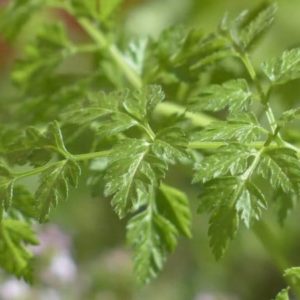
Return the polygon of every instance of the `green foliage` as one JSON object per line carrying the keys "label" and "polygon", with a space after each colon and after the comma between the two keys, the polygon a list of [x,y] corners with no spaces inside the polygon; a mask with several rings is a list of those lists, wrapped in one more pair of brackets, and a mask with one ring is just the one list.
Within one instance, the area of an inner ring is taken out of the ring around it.
{"label": "green foliage", "polygon": [[33,231],[28,223],[13,219],[3,219],[1,225],[0,238],[0,261],[2,268],[9,272],[14,274],[18,277],[22,277],[30,282],[32,275],[32,254],[26,249],[24,245],[34,245],[38,244],[37,239]]}
{"label": "green foliage", "polygon": [[247,227],[249,227],[252,221],[257,220],[261,217],[262,209],[266,209],[266,201],[264,196],[257,186],[254,183],[246,181],[240,178],[229,176],[228,176],[210,180],[204,184],[199,208],[199,212],[203,212],[206,211],[210,213],[209,229],[208,233],[210,238],[210,245],[215,256],[218,260],[224,253],[230,240],[234,238],[239,226],[239,220],[242,220]]}
{"label": "green foliage", "polygon": [[[293,287],[300,287],[300,267],[291,267],[293,268],[286,269],[284,272],[284,276],[287,280],[292,286]],[[289,286],[286,288],[279,292],[275,299],[276,300],[288,300],[290,299],[289,294],[290,286]]]}
{"label": "green foliage", "polygon": [[[271,203],[276,202],[281,223],[298,200],[300,188],[300,148],[285,134],[290,122],[299,119],[299,108],[293,108],[283,112],[276,118],[269,102],[273,95],[272,85],[282,84],[299,77],[299,49],[284,51],[282,56],[263,63],[261,68],[270,81],[263,81],[253,66],[248,52],[259,38],[272,24],[277,6],[268,2],[249,12],[244,12],[232,21],[225,17],[215,32],[207,34],[196,29],[187,29],[182,26],[166,29],[156,40],[143,38],[136,40],[129,39],[121,26],[112,31],[114,13],[123,2],[119,0],[85,1],[26,1],[14,0],[2,11],[0,27],[7,36],[14,37],[35,11],[48,6],[62,8],[75,17],[81,27],[91,38],[88,44],[79,43],[69,37],[63,25],[51,22],[38,30],[34,40],[25,47],[25,53],[17,60],[12,75],[16,91],[16,101],[8,105],[15,114],[12,123],[0,127],[0,194],[1,208],[0,265],[4,270],[30,280],[31,255],[24,245],[37,243],[30,223],[47,221],[52,208],[68,198],[70,187],[77,187],[81,170],[89,177],[91,170],[87,161],[100,162],[101,166],[93,171],[104,196],[108,197],[116,214],[127,221],[127,241],[133,250],[135,274],[141,283],[148,282],[160,272],[169,253],[175,250],[180,236],[191,237],[191,214],[188,198],[183,191],[168,185],[170,164],[180,180],[184,178],[177,167],[195,170],[194,181],[199,189],[199,212],[209,214],[208,234],[211,248],[216,258],[220,259],[243,223],[248,228],[262,219],[263,213]],[[76,54],[84,54],[91,59],[93,65],[86,74],[67,71],[64,67],[67,60]],[[22,179],[31,176],[40,177],[32,194]],[[298,282],[298,268],[286,272],[286,277]],[[275,299],[288,299],[288,293],[285,289]],[[238,64],[243,66],[247,74],[241,73]],[[220,69],[225,71],[225,76],[217,76]]]}
{"label": "green foliage", "polygon": [[167,219],[171,221],[179,232],[187,237],[191,237],[191,228],[190,230],[191,222],[191,214],[189,209],[189,205],[187,196],[179,190],[173,187],[169,186],[163,183],[160,187],[158,197],[157,206],[158,204],[158,209]]}
{"label": "green foliage", "polygon": [[278,58],[273,58],[268,61],[263,63],[262,66],[263,71],[272,83],[273,84],[283,84],[289,81],[299,78],[300,72],[300,49],[293,49],[284,51],[282,55]]}
{"label": "green foliage", "polygon": [[186,196],[180,191],[172,187],[166,185],[162,185],[156,200],[151,188],[148,191],[148,205],[144,210],[133,217],[129,222],[127,226],[128,231],[127,238],[128,242],[132,246],[135,253],[134,260],[134,266],[138,280],[143,283],[148,282],[151,278],[155,277],[162,267],[168,253],[174,250],[177,244],[177,239],[180,233],[190,238],[190,212],[188,208],[188,201]]}
{"label": "green foliage", "polygon": [[90,18],[93,20],[105,22],[109,19],[122,2],[122,0],[93,0],[87,1],[73,0],[69,0],[69,4],[71,8],[71,9],[77,16]]}
{"label": "green foliage", "polygon": [[246,80],[242,79],[236,80],[231,80],[221,85],[212,85],[202,89],[201,94],[196,97],[191,101],[195,103],[191,105],[191,110],[201,111],[205,110],[210,111],[219,111],[223,109],[228,108],[231,113],[233,113],[247,110],[249,106],[251,97],[251,93],[248,86]]}
{"label": "green foliage", "polygon": [[64,58],[71,54],[73,46],[67,37],[63,27],[58,24],[51,24],[42,28],[37,35],[33,43],[28,45],[25,50],[25,57],[18,61],[12,75],[13,81],[27,89],[33,88],[29,83],[33,80],[41,80],[48,77],[51,72],[62,62]]}
{"label": "green foliage", "polygon": [[264,151],[263,155],[260,161],[260,165],[258,167],[258,171],[264,178],[268,179],[270,183],[274,189],[281,188],[284,192],[290,196],[293,196],[293,194],[299,195],[300,166],[298,158],[296,154],[293,150],[284,148],[275,149]]}
{"label": "green foliage", "polygon": [[194,182],[200,182],[198,181],[206,182],[210,180],[227,174],[234,175],[242,174],[247,168],[248,160],[254,153],[246,147],[241,145],[235,144],[237,145],[233,145],[225,146],[219,148],[217,153],[213,155],[204,158],[197,166],[197,170],[194,178]]}
{"label": "green foliage", "polygon": [[292,283],[293,285],[300,286],[300,267],[294,267],[287,269],[284,273],[284,277],[288,278]]}
{"label": "green foliage", "polygon": [[14,38],[19,32],[25,24],[30,19],[31,15],[43,5],[45,1],[41,0],[34,0],[29,2],[25,0],[15,0],[10,2],[8,6],[0,15],[0,29],[1,33],[5,33],[6,37],[10,38]]}
{"label": "green foliage", "polygon": [[244,49],[248,49],[270,26],[273,23],[277,9],[277,5],[274,3],[264,3],[252,11],[245,11],[240,14],[235,21],[235,28],[234,28],[237,32],[237,36],[238,40],[237,43]]}
{"label": "green foliage", "polygon": [[247,143],[253,142],[259,139],[262,134],[264,130],[259,124],[254,114],[248,113],[242,113],[231,116],[225,121],[217,121],[212,123],[207,126],[201,131],[193,134],[192,139],[199,141],[219,141]]}
{"label": "green foliage", "polygon": [[276,297],[275,300],[289,300],[289,296],[288,289],[286,289],[282,290]]}

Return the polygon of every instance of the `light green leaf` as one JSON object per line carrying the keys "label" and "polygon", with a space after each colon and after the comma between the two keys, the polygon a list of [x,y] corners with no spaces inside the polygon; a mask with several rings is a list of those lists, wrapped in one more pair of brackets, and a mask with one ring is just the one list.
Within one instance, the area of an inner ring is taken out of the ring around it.
{"label": "light green leaf", "polygon": [[250,182],[246,182],[246,188],[244,188],[239,198],[236,203],[236,208],[240,215],[241,220],[243,221],[247,228],[250,228],[251,222],[254,220],[259,220],[262,214],[262,210],[267,209],[267,203],[265,198],[263,194],[256,185]]}
{"label": "light green leaf", "polygon": [[134,91],[130,94],[130,96],[124,99],[123,106],[128,113],[140,121],[144,121],[147,117],[153,111],[157,104],[163,101],[165,97],[165,95],[160,86],[156,85],[147,86],[140,90]]}
{"label": "light green leaf", "polygon": [[130,116],[122,109],[122,105],[130,95],[128,90],[122,90],[109,93],[100,92],[100,93],[90,95],[89,100],[90,104],[86,106],[66,112],[62,115],[62,119],[67,121],[69,123],[83,125],[87,124],[93,127],[99,135],[111,135],[119,133],[138,125],[138,121]]}
{"label": "light green leaf", "polygon": [[122,4],[123,0],[100,0],[100,19],[104,21],[108,19],[121,4]]}
{"label": "light green leaf", "polygon": [[230,142],[235,141],[243,143],[249,143],[257,140],[261,135],[263,130],[260,126],[255,116],[251,113],[247,114],[241,114],[230,117],[227,121],[218,121],[208,125],[203,130],[196,132],[192,135],[192,140],[197,141],[226,141]]}
{"label": "light green leaf", "polygon": [[65,146],[62,133],[58,122],[57,121],[53,121],[55,122],[50,123],[48,127],[48,131],[47,133],[51,142],[52,142],[51,144],[56,146],[59,151],[67,154],[68,152]]}
{"label": "light green leaf", "polygon": [[169,186],[165,184],[161,184],[158,194],[157,198],[157,203],[159,212],[168,220],[173,224],[180,233],[188,237],[191,237],[191,212],[190,210],[187,196],[179,190],[173,187]]}
{"label": "light green leaf", "polygon": [[[224,36],[217,34],[208,34],[210,35],[205,35],[201,38],[198,37],[198,41],[195,41],[194,46],[187,49],[183,48],[181,54],[186,60],[190,70],[193,71],[197,71],[206,67],[209,65],[214,64],[223,59],[229,57],[236,56],[236,52],[232,48],[228,41]],[[186,39],[186,43],[184,44],[188,44],[192,41],[187,40],[193,36],[193,34],[190,34]],[[197,33],[195,37],[197,38]],[[187,52],[187,54],[184,53]]]}
{"label": "light green leaf", "polygon": [[138,91],[122,90],[117,91],[106,94],[105,93],[91,94],[89,98],[90,105],[72,110],[62,115],[62,119],[69,120],[66,122],[77,124],[90,124],[96,131],[100,135],[105,135],[110,136],[127,130],[137,125],[142,130],[149,128],[149,118],[156,105],[164,100],[164,94],[160,86],[154,85],[149,85]]}
{"label": "light green leaf", "polygon": [[255,40],[261,36],[271,25],[273,23],[274,19],[277,9],[276,3],[264,3],[254,10],[249,12],[248,11],[244,12],[237,18],[236,23],[238,34],[239,44],[245,49],[249,48]]}
{"label": "light green leaf", "polygon": [[286,289],[284,289],[276,296],[275,300],[287,300],[291,299],[289,297],[289,292],[288,294],[289,288]]}
{"label": "light green leaf", "polygon": [[300,167],[299,160],[296,154],[293,150],[285,148],[279,148],[277,149],[269,149],[264,151],[257,169],[257,172],[269,181],[272,186],[276,189],[281,188],[285,194],[290,195],[294,194],[299,195],[300,173]]}
{"label": "light green leaf", "polygon": [[300,78],[300,51],[299,47],[294,49],[284,51],[282,55],[277,58],[273,58],[267,61],[262,64],[262,69],[266,75],[273,84],[283,84],[289,81]]}
{"label": "light green leaf", "polygon": [[284,277],[285,277],[295,285],[295,286],[300,287],[300,267],[294,267],[287,269],[284,273]]}
{"label": "light green leaf", "polygon": [[286,111],[282,113],[281,117],[280,117],[278,122],[278,126],[282,127],[286,126],[286,124],[294,120],[299,119],[300,119],[300,107],[292,109]]}
{"label": "light green leaf", "polygon": [[216,153],[206,157],[196,165],[196,173],[193,179],[193,182],[206,182],[210,180],[222,176],[227,175],[238,175],[245,171],[248,165],[248,160],[251,156],[255,154],[252,150],[245,146],[237,144],[233,144],[226,146],[220,147]]}
{"label": "light green leaf", "polygon": [[186,150],[188,144],[188,140],[186,135],[182,129],[178,127],[167,127],[156,134],[155,140],[151,147],[154,154],[160,158],[160,159],[170,163],[180,162],[184,161],[189,158],[189,156]]}
{"label": "light green leaf", "polygon": [[32,255],[25,247],[26,244],[33,245],[39,244],[35,235],[35,234],[29,224],[22,221],[11,219],[3,219],[1,224],[0,243],[0,264],[3,269],[10,273],[14,274],[18,277],[21,277],[30,282],[32,278],[32,273],[31,269],[32,263]]}
{"label": "light green leaf", "polygon": [[200,95],[194,96],[191,100],[191,104],[189,108],[192,111],[201,111],[205,110],[212,111],[219,111],[228,108],[230,112],[235,113],[244,111],[248,109],[250,103],[251,97],[251,92],[249,88],[246,80],[242,79],[238,79],[236,80],[231,80],[226,82],[221,85],[211,85],[202,89]]}

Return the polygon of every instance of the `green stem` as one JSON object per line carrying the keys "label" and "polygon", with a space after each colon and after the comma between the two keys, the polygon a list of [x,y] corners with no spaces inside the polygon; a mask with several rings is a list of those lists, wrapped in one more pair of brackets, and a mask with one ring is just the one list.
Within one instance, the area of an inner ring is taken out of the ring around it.
{"label": "green stem", "polygon": [[94,44],[85,44],[83,45],[82,45],[71,47],[71,50],[73,54],[80,53],[82,53],[95,52],[99,50],[99,46]]}
{"label": "green stem", "polygon": [[208,125],[213,122],[217,121],[217,119],[211,116],[207,115],[206,114],[197,112],[198,113],[193,113],[188,111],[183,107],[177,104],[169,102],[161,102],[157,107],[155,111],[158,115],[169,116],[173,114],[183,114],[191,121],[194,126],[204,127]]}
{"label": "green stem", "polygon": [[[45,171],[46,171],[52,167],[65,163],[68,160],[66,159],[58,161],[49,163],[43,166],[39,167],[26,171],[20,172],[16,172],[12,173],[13,177],[17,180],[27,177],[33,176],[41,173]],[[95,152],[81,154],[73,155],[69,155],[71,159],[75,160],[76,161],[83,161],[97,158],[102,157],[107,157],[110,153],[109,149],[105,151]]]}
{"label": "green stem", "polygon": [[72,155],[72,158],[76,161],[81,161],[93,159],[102,157],[106,157],[110,155],[111,151],[109,150],[103,150],[105,151],[94,152],[82,154],[74,155]]}

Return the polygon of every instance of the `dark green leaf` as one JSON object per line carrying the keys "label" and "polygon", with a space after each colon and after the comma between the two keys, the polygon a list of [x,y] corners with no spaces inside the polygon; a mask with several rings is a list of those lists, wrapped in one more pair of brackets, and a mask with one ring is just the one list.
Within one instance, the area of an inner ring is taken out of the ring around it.
{"label": "dark green leaf", "polygon": [[239,219],[238,214],[234,208],[230,208],[226,206],[221,207],[213,213],[210,219],[209,224],[209,229],[208,233],[210,238],[210,246],[212,249],[213,253],[217,259],[223,256],[228,246],[229,241],[234,238],[237,232],[239,225]]}
{"label": "dark green leaf", "polygon": [[128,213],[134,211],[147,203],[148,199],[147,194],[150,187],[154,188],[165,175],[168,166],[165,161],[155,155],[150,151],[151,144],[145,140],[127,139],[122,141],[114,147],[109,158],[110,163],[105,176],[105,192],[106,196],[112,196],[113,194],[112,204],[115,210],[120,217],[124,217]]}
{"label": "dark green leaf", "polygon": [[39,215],[39,219],[41,223],[46,220],[49,214],[51,207],[55,207],[59,201],[65,201],[68,197],[69,189],[69,185],[76,187],[78,179],[80,175],[80,168],[78,164],[74,161],[70,160],[64,160],[55,164],[42,173],[40,180],[40,183],[35,195],[38,203]]}
{"label": "dark green leaf", "polygon": [[210,215],[210,225],[209,229],[210,243],[213,252],[217,259],[223,255],[227,247],[229,242],[234,236],[238,228],[240,218],[248,228],[252,221],[260,218],[262,210],[266,208],[266,202],[264,197],[260,190],[252,182],[241,180],[240,178],[227,176],[211,180],[204,184],[202,193],[200,196],[200,201],[199,212],[208,212]]}
{"label": "dark green leaf", "polygon": [[137,278],[140,282],[144,283],[155,277],[162,267],[164,262],[165,262],[167,253],[173,251],[177,244],[178,231],[175,224],[155,210],[153,204],[155,200],[153,192],[150,187],[148,194],[148,198],[149,206],[143,211],[139,213],[130,220],[127,226],[127,241],[132,246],[134,253],[134,267]]}

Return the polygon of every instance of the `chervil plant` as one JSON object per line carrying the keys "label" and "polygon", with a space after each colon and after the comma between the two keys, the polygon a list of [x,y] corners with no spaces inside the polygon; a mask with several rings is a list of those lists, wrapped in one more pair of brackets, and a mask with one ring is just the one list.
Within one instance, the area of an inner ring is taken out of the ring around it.
{"label": "chervil plant", "polygon": [[[273,22],[277,7],[275,3],[267,3],[252,11],[245,11],[236,17],[224,17],[215,33],[207,34],[195,29],[179,27],[167,29],[156,39],[146,38],[129,39],[114,16],[122,0],[83,1],[71,0],[22,1],[14,0],[3,10],[0,19],[0,28],[7,38],[14,38],[34,13],[41,13],[46,8],[62,9],[72,15],[89,38],[82,42],[72,40],[63,24],[51,21],[38,27],[35,38],[27,44],[12,73],[12,79],[18,90],[15,101],[6,105],[2,114],[15,114],[15,121],[0,127],[0,182],[1,208],[0,264],[8,273],[30,280],[32,255],[25,246],[38,243],[32,228],[33,223],[48,221],[52,209],[68,198],[70,188],[86,183],[100,187],[118,216],[127,220],[127,240],[133,251],[134,269],[138,281],[145,283],[155,277],[162,268],[168,254],[175,249],[180,236],[191,237],[191,215],[189,201],[184,191],[168,184],[165,179],[171,165],[178,164],[192,173],[192,182],[199,190],[198,213],[209,215],[209,240],[212,251],[217,259],[221,258],[242,225],[257,231],[263,226],[263,214],[274,202],[278,208],[278,219],[281,224],[298,201],[300,194],[300,149],[296,138],[291,139],[288,131],[300,118],[300,108],[292,107],[275,115],[272,106],[272,99],[278,86],[300,77],[300,49],[290,49],[273,58],[262,59],[260,67],[256,69],[251,59],[251,52],[261,37]],[[93,67],[83,73],[65,73],[64,64],[76,61],[76,55],[86,55],[93,59]],[[228,64],[236,69],[222,83],[213,79],[213,68],[228,68]],[[23,179],[34,175],[39,178],[35,191],[29,191]],[[275,299],[288,299],[287,289]],[[83,146],[80,140],[88,136],[88,142]]]}

